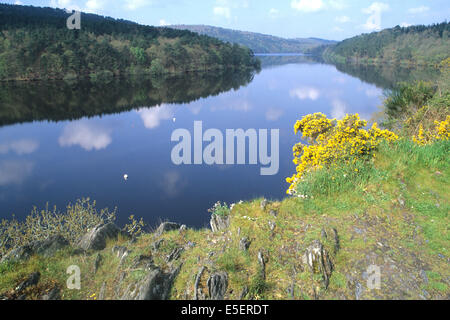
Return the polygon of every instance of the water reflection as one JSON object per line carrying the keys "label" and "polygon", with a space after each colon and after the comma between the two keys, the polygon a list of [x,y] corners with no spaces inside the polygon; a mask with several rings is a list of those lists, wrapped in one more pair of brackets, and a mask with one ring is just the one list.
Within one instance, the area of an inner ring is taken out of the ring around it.
{"label": "water reflection", "polygon": [[31,173],[34,167],[34,163],[30,161],[20,160],[5,160],[0,162],[0,186],[6,186],[12,184],[18,185],[24,182],[24,181]]}
{"label": "water reflection", "polygon": [[112,141],[111,135],[112,133],[112,128],[105,127],[104,125],[93,123],[86,120],[80,120],[67,124],[58,140],[60,147],[70,147],[75,145],[79,145],[82,148],[87,151],[104,149],[110,145]]}
{"label": "water reflection", "polygon": [[166,120],[173,120],[174,113],[171,106],[163,104],[159,106],[151,108],[140,108],[137,112],[140,116],[144,124],[147,129],[153,129],[159,126],[161,121]]}
{"label": "water reflection", "polygon": [[368,83],[375,84],[377,87],[385,89],[392,89],[399,81],[406,81],[408,82],[416,80],[421,80],[434,81],[439,77],[440,73],[439,71],[433,68],[421,67],[413,68],[409,68],[396,65],[388,65],[384,64],[376,66],[372,66],[351,64],[336,64],[336,68],[340,71],[358,78]]}
{"label": "water reflection", "polygon": [[18,155],[25,155],[30,154],[36,151],[39,147],[39,142],[35,140],[31,139],[21,139],[19,140],[14,140],[9,142],[5,141],[1,142],[0,145],[0,154],[8,154],[9,152],[13,152],[17,154]]}
{"label": "water reflection", "polygon": [[86,117],[118,113],[145,106],[149,107],[156,106],[166,103],[188,103],[199,99],[217,95],[230,90],[237,90],[251,82],[254,76],[254,71],[249,70],[240,72],[210,73],[194,73],[179,77],[174,77],[154,79],[147,77],[134,77],[123,79],[117,79],[108,83],[95,83],[87,81],[72,83],[58,81],[36,82],[13,82],[3,83],[0,87],[0,126],[17,123],[46,120],[53,121],[74,120]]}

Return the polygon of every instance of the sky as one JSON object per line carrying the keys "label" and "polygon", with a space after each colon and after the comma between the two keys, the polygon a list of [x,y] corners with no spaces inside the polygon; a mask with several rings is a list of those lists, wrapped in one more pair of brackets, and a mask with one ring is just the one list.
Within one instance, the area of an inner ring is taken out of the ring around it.
{"label": "sky", "polygon": [[201,24],[274,35],[288,38],[315,37],[327,39],[340,40],[364,33],[381,30],[399,25],[403,26],[438,23],[449,20],[450,14],[450,0],[382,0],[378,1],[368,0],[211,0],[40,0],[9,0],[2,3],[29,5],[45,7],[57,7],[77,10],[134,21],[142,24],[160,26],[175,24]]}

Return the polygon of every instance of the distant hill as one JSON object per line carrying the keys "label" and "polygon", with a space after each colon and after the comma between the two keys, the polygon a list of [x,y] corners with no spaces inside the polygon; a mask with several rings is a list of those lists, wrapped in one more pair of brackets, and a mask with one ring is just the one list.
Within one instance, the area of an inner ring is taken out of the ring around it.
{"label": "distant hill", "polygon": [[217,27],[202,25],[172,25],[168,27],[183,30],[188,30],[199,34],[211,36],[227,42],[240,44],[250,48],[256,53],[307,53],[318,46],[336,44],[336,41],[326,40],[315,38],[305,38],[287,39],[279,37],[257,33],[228,29]]}
{"label": "distant hill", "polygon": [[71,79],[89,76],[93,78],[109,78],[126,74],[144,73],[161,75],[195,71],[258,68],[260,63],[249,49],[223,42],[214,38],[184,30],[178,30],[141,25],[128,21],[115,19],[92,14],[81,13],[81,30],[69,30],[65,24],[70,15],[65,10],[27,6],[0,4],[0,80],[65,79]]}
{"label": "distant hill", "polygon": [[324,58],[328,61],[342,63],[367,63],[371,64],[386,63],[390,63],[406,65],[430,65],[435,66],[450,56],[450,22],[443,23],[426,26],[422,25],[406,27],[395,26],[396,27],[354,37],[325,48],[324,53]]}

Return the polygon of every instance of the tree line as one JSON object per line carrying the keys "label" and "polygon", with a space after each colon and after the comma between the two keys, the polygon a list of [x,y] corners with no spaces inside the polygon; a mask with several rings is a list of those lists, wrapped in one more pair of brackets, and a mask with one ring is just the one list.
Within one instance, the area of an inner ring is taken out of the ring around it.
{"label": "tree line", "polygon": [[324,49],[324,55],[325,59],[335,62],[366,62],[370,63],[389,62],[400,64],[427,65],[437,66],[442,61],[450,56],[450,22],[444,22],[427,26],[421,25],[406,27],[397,26],[393,28],[354,37],[343,41],[333,46]]}
{"label": "tree line", "polygon": [[0,80],[25,79],[70,79],[84,77],[101,78],[140,73],[160,75],[170,73],[183,73],[192,71],[259,68],[260,64],[250,49],[237,45],[228,44],[207,36],[199,35],[189,31],[140,25],[133,22],[90,14],[81,13],[81,30],[69,30],[66,26],[67,18],[71,15],[60,9],[0,4]]}

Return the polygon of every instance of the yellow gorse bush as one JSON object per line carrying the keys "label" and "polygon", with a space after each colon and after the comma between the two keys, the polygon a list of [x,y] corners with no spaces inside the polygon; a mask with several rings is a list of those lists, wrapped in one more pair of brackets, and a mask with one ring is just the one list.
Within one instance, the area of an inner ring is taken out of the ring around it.
{"label": "yellow gorse bush", "polygon": [[442,121],[434,121],[435,126],[433,131],[426,132],[420,123],[418,134],[413,136],[413,140],[416,144],[421,145],[426,145],[431,143],[437,140],[450,140],[450,115],[447,115],[446,120]]}
{"label": "yellow gorse bush", "polygon": [[378,129],[376,122],[369,130],[364,129],[367,125],[367,121],[361,120],[358,114],[348,115],[342,120],[328,119],[322,112],[308,115],[297,121],[294,127],[295,134],[302,132],[303,138],[308,140],[309,145],[305,145],[301,142],[296,144],[293,148],[294,162],[297,165],[296,172],[293,176],[286,179],[290,186],[286,193],[290,194],[294,194],[298,183],[300,182],[306,172],[334,164],[340,161],[354,161],[358,158],[363,158],[369,156],[374,156],[373,152],[381,141],[395,141],[399,137],[391,131]]}

